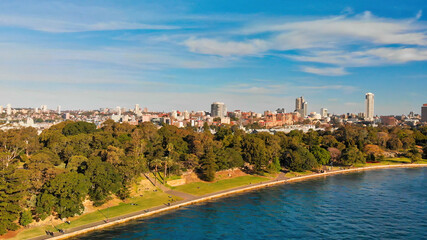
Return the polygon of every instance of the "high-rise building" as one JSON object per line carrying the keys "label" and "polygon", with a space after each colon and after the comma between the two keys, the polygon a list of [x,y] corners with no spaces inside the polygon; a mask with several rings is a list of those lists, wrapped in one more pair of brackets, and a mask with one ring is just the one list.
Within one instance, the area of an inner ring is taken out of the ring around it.
{"label": "high-rise building", "polygon": [[296,99],[296,103],[295,112],[299,112],[302,117],[306,117],[307,116],[308,108],[308,103],[306,102],[302,96]]}
{"label": "high-rise building", "polygon": [[326,118],[328,113],[327,109],[325,108],[321,108],[320,110],[320,114],[322,118]]}
{"label": "high-rise building", "polygon": [[139,104],[135,104],[134,114],[135,112],[135,114],[139,114],[141,111]]}
{"label": "high-rise building", "polygon": [[47,110],[47,105],[41,105],[41,111],[43,112],[47,112],[48,108]]}
{"label": "high-rise building", "polygon": [[190,114],[186,109],[183,113],[183,115],[185,120],[190,119]]}
{"label": "high-rise building", "polygon": [[220,102],[215,102],[211,104],[211,117],[226,117],[227,113],[226,105],[224,103]]}
{"label": "high-rise building", "polygon": [[177,119],[178,115],[178,112],[175,110],[174,109],[171,113],[171,118],[173,119]]}
{"label": "high-rise building", "polygon": [[120,106],[117,106],[116,109],[117,116],[118,114],[119,116],[122,114],[122,110]]}
{"label": "high-rise building", "polygon": [[0,106],[0,114],[4,113],[3,112],[3,106]]}
{"label": "high-rise building", "polygon": [[368,121],[373,121],[374,115],[374,94],[372,93],[366,93],[365,98],[365,105],[366,109],[365,114],[366,118],[364,118]]}
{"label": "high-rise building", "polygon": [[421,121],[423,122],[427,122],[427,104],[423,104],[423,106],[421,108]]}
{"label": "high-rise building", "polygon": [[61,114],[61,107],[59,104],[57,107],[57,114]]}
{"label": "high-rise building", "polygon": [[6,111],[7,115],[11,115],[12,113],[12,111],[11,104],[7,104]]}

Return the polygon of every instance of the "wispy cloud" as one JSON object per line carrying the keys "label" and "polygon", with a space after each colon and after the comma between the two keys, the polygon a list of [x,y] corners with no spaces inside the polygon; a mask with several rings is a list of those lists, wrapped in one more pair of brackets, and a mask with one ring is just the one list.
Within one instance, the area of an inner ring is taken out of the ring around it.
{"label": "wispy cloud", "polygon": [[[297,61],[332,64],[337,66],[324,68],[314,67],[302,67],[301,70],[308,73],[330,76],[341,76],[349,73],[343,67],[355,67],[402,63],[412,61],[426,61],[427,37],[427,26],[422,22],[416,22],[421,16],[421,10],[413,19],[390,19],[377,17],[368,11],[354,16],[348,9],[343,15],[311,20],[286,22],[281,24],[273,23],[266,23],[248,26],[236,31],[229,39],[203,38],[191,38],[184,42],[190,51],[203,54],[224,56],[267,55],[274,55],[278,54]],[[232,40],[236,34],[240,36],[244,36],[245,40]],[[287,54],[288,50],[292,50],[293,54]]]}
{"label": "wispy cloud", "polygon": [[349,73],[345,71],[344,68],[340,67],[336,68],[330,67],[320,68],[304,66],[300,69],[304,72],[320,75],[329,76],[341,76],[346,75]]}
{"label": "wispy cloud", "polygon": [[46,32],[57,33],[83,32],[92,31],[103,31],[126,30],[168,30],[177,29],[181,28],[177,26],[167,25],[147,24],[135,22],[115,21],[93,22],[63,21],[59,21],[55,19],[42,18],[36,17],[16,16],[0,15],[0,26],[16,27]]}

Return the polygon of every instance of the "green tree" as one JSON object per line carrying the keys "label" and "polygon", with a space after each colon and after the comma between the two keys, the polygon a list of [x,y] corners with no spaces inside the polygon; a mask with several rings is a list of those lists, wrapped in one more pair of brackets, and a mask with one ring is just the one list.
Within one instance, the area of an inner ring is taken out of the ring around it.
{"label": "green tree", "polygon": [[78,156],[72,156],[68,161],[66,165],[66,169],[67,169],[70,171],[84,172],[84,170],[82,168],[82,164],[83,164],[87,165],[88,159],[84,156],[76,155]]}
{"label": "green tree", "polygon": [[4,234],[9,230],[16,230],[19,228],[15,222],[18,218],[21,211],[20,203],[22,199],[24,190],[23,186],[20,180],[16,174],[15,175],[14,167],[11,165],[4,169],[0,169],[0,235]]}
{"label": "green tree", "polygon": [[212,148],[208,148],[210,149],[207,149],[205,155],[200,159],[201,165],[200,170],[201,168],[202,175],[202,179],[206,181],[213,181],[215,178],[215,173],[217,169],[217,167],[215,163],[215,156]]}
{"label": "green tree", "polygon": [[310,148],[310,152],[313,154],[317,161],[319,165],[325,165],[329,163],[331,159],[331,156],[329,152],[325,149],[319,146],[314,146]]}
{"label": "green tree", "polygon": [[237,167],[243,167],[244,163],[243,159],[240,153],[234,149],[232,148],[226,148],[224,149],[220,149],[216,154],[216,163],[218,167],[218,170],[222,170],[229,169]]}
{"label": "green tree", "polygon": [[[74,172],[70,172],[68,173],[60,174],[45,185],[38,197],[36,205],[36,211],[40,214],[45,214],[49,215],[52,211],[56,212],[60,218],[64,218],[71,217],[77,214],[81,214],[84,209],[83,202],[88,192],[90,185],[89,179],[82,174]],[[47,200],[47,203],[43,201]]]}
{"label": "green tree", "polygon": [[254,171],[257,172],[261,172],[265,170],[269,163],[268,152],[266,151],[268,151],[263,140],[252,135],[246,135],[243,140],[242,145],[242,156],[244,160],[245,161],[253,165],[254,167]]}
{"label": "green tree", "polygon": [[415,147],[412,147],[407,153],[407,158],[408,156],[411,160],[411,163],[413,163],[421,160],[422,159],[422,155],[420,151]]}
{"label": "green tree", "polygon": [[33,219],[32,218],[32,214],[30,210],[26,210],[20,213],[20,217],[19,221],[20,225],[25,226],[30,225],[28,224],[32,223]]}
{"label": "green tree", "polygon": [[303,172],[301,171],[308,170],[312,170],[312,169],[317,167],[317,162],[315,157],[306,148],[301,146],[297,146],[297,147],[293,149],[289,149],[285,154],[285,166],[291,170],[292,171]]}
{"label": "green tree", "polygon": [[77,135],[81,133],[85,133],[86,134],[94,132],[96,130],[96,126],[95,124],[81,121],[77,122],[73,122],[69,123],[62,129],[62,133],[66,136],[75,135]]}
{"label": "green tree", "polygon": [[116,169],[111,164],[107,162],[103,162],[98,158],[92,158],[88,163],[88,168],[84,173],[90,180],[91,186],[89,190],[89,195],[95,206],[99,206],[103,204],[108,198],[112,194],[116,194],[123,187],[122,182],[123,178]]}
{"label": "green tree", "polygon": [[342,153],[341,159],[340,162],[344,165],[352,165],[356,163],[362,163],[362,164],[366,163],[366,159],[363,154],[358,148],[354,147],[348,147],[350,148],[346,148]]}
{"label": "green tree", "polygon": [[150,165],[153,169],[154,168],[155,184],[157,184],[156,182],[157,180],[157,176],[155,175],[158,175],[158,169],[161,165],[162,164],[162,160],[158,158],[152,160],[150,161]]}

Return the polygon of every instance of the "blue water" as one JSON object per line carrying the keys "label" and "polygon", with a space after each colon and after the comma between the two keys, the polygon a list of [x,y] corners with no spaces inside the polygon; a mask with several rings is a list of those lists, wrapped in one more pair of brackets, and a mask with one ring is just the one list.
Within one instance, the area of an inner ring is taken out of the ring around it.
{"label": "blue water", "polygon": [[262,189],[183,208],[150,218],[142,219],[101,231],[80,236],[74,239],[234,239],[242,240],[251,239],[427,239],[427,168],[418,168],[414,169],[393,169],[369,171],[328,177]]}

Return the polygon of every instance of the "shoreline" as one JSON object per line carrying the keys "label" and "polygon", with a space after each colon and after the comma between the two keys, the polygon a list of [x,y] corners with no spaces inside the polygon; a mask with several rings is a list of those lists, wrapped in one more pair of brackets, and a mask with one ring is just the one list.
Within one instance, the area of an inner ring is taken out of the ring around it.
{"label": "shoreline", "polygon": [[128,214],[117,218],[117,220],[100,224],[93,223],[87,225],[96,225],[94,226],[89,226],[82,228],[84,229],[74,231],[57,236],[51,237],[45,236],[41,236],[31,239],[65,239],[88,233],[94,231],[99,230],[124,223],[137,219],[147,217],[172,210],[210,200],[219,198],[238,193],[246,192],[262,188],[306,180],[315,178],[328,176],[332,175],[363,171],[381,169],[400,168],[404,168],[427,167],[427,164],[397,164],[393,165],[384,165],[354,168],[332,171],[321,173],[317,173],[280,180],[271,180],[264,182],[242,186],[205,195],[198,197],[194,199],[184,200],[174,203],[170,206],[160,206],[152,208],[149,211],[145,210]]}

